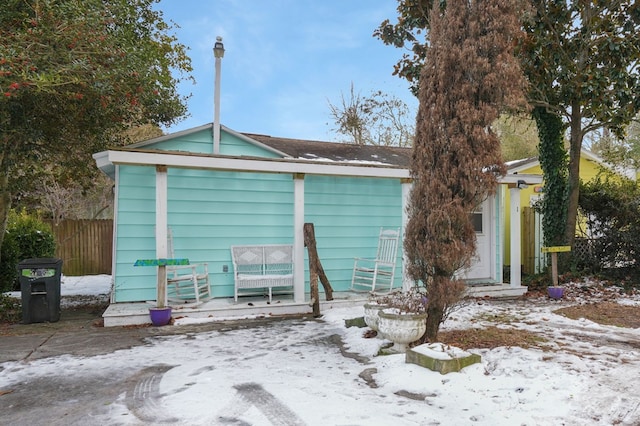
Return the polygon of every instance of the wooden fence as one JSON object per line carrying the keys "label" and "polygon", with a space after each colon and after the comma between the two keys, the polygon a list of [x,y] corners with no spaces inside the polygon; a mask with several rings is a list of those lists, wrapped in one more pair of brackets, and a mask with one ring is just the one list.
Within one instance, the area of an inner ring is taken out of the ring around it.
{"label": "wooden fence", "polygon": [[63,260],[63,274],[70,276],[75,276],[101,274],[111,274],[112,260],[113,220],[109,219],[105,220],[63,220],[56,224],[52,221],[46,221],[52,228],[56,241],[56,252],[55,256]]}

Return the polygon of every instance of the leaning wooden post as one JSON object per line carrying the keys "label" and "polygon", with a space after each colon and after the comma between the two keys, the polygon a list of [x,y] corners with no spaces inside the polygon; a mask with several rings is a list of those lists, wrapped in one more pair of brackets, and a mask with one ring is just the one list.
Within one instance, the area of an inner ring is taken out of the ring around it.
{"label": "leaning wooden post", "polygon": [[319,296],[318,287],[318,278],[320,278],[324,288],[326,296],[326,300],[333,300],[332,292],[333,290],[320,262],[317,252],[314,227],[313,223],[305,223],[303,228],[304,232],[304,243],[308,250],[309,261],[310,281],[311,302],[312,302],[314,316],[320,316]]}
{"label": "leaning wooden post", "polygon": [[558,282],[557,253],[560,252],[567,252],[571,251],[571,246],[554,246],[552,247],[542,247],[541,250],[544,253],[551,253],[551,263],[552,281],[553,287],[558,286]]}

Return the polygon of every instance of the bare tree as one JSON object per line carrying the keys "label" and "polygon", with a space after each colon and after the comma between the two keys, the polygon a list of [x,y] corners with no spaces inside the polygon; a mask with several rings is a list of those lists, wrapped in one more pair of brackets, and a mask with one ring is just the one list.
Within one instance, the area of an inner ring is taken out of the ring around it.
{"label": "bare tree", "polygon": [[408,211],[409,217],[404,245],[408,258],[408,275],[426,287],[428,298],[426,340],[435,341],[446,311],[463,295],[464,285],[456,276],[459,271],[469,266],[476,250],[476,236],[469,216],[479,204],[496,190],[498,178],[506,172],[501,156],[499,139],[491,126],[505,106],[516,107],[524,104],[524,79],[512,52],[515,39],[520,33],[519,22],[515,14],[514,2],[510,0],[449,0],[444,11],[436,1],[430,15],[431,22],[430,41],[420,81],[416,139],[414,143],[411,170],[414,184],[410,196]]}
{"label": "bare tree", "polygon": [[512,161],[538,156],[538,133],[535,122],[530,117],[502,114],[497,121],[493,123],[492,127],[500,139],[501,143],[501,150],[504,161]]}
{"label": "bare tree", "polygon": [[350,142],[361,145],[375,145],[407,147],[412,145],[415,131],[414,122],[414,115],[406,103],[400,99],[379,90],[373,92],[367,98],[355,90],[352,82],[348,99],[342,93],[340,105],[334,105],[329,101],[330,114],[336,125],[334,132],[347,136]]}
{"label": "bare tree", "polygon": [[[51,217],[56,222],[65,219],[85,219],[108,218],[113,217],[113,181],[108,178],[93,165],[89,164],[87,168],[91,168],[83,180],[74,175],[69,175],[66,168],[58,165],[46,165],[30,172],[34,178],[29,190],[24,190],[19,193],[16,205],[30,209],[37,209],[47,217]],[[133,143],[161,136],[164,132],[157,126],[148,124],[133,127],[124,132],[122,137]]]}

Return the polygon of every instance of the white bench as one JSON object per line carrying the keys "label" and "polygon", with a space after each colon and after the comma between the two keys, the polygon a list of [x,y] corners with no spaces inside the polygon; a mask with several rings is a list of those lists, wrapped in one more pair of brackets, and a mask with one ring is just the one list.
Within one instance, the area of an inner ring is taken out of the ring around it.
{"label": "white bench", "polygon": [[293,245],[247,245],[245,246],[231,246],[232,259],[234,270],[234,299],[237,303],[239,289],[249,289],[268,288],[269,304],[272,300],[272,288],[277,287],[293,287]]}

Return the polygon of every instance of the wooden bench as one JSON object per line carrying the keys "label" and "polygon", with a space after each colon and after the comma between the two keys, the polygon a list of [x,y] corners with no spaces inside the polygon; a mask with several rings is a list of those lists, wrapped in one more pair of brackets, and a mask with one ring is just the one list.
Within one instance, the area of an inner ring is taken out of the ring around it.
{"label": "wooden bench", "polygon": [[269,304],[272,300],[272,288],[277,287],[293,287],[293,245],[247,245],[245,246],[231,246],[232,259],[234,270],[234,299],[237,303],[239,290],[264,288],[268,289]]}

